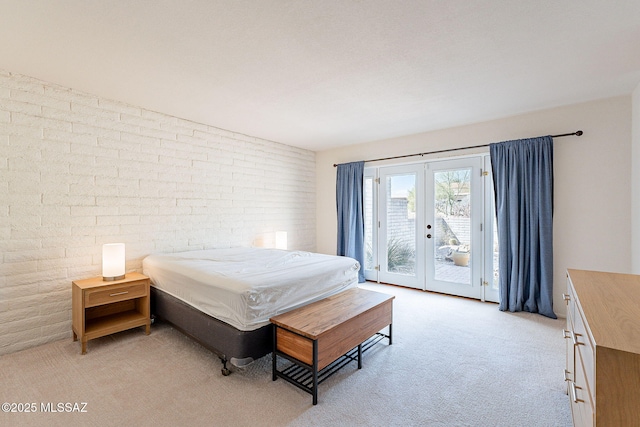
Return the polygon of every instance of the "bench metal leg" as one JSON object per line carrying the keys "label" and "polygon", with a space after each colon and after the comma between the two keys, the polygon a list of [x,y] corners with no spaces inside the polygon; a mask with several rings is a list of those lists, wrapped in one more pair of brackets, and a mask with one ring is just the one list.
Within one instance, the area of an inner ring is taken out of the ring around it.
{"label": "bench metal leg", "polygon": [[313,373],[313,394],[312,392],[313,400],[313,405],[316,405],[318,400],[318,341],[313,339],[313,363],[312,367]]}
{"label": "bench metal leg", "polygon": [[276,381],[277,377],[277,373],[276,375],[277,369],[277,326],[274,325],[272,329],[273,329],[273,342],[272,363],[272,381]]}

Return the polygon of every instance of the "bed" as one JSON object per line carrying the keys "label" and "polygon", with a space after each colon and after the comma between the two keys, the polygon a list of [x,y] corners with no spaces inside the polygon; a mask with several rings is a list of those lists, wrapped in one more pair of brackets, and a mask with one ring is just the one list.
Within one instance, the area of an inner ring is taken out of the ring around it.
{"label": "bed", "polygon": [[268,318],[357,286],[359,263],[352,258],[318,254],[310,252],[260,248],[225,248],[165,254],[148,255],[143,261],[143,273],[151,279],[151,312],[154,317],[171,323],[179,330],[191,337],[219,356],[223,364],[222,373],[227,376],[230,372],[226,362],[242,366],[271,352],[272,342],[272,327]]}

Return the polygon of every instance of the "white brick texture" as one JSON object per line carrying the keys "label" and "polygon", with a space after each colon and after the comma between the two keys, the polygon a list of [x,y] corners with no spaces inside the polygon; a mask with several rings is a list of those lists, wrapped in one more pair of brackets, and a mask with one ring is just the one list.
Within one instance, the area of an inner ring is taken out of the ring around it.
{"label": "white brick texture", "polygon": [[100,275],[101,249],[103,243],[122,242],[126,244],[127,271],[141,271],[141,261],[147,254],[232,246],[273,245],[276,230],[288,231],[289,248],[315,251],[315,156],[313,152],[166,115],[48,83],[22,75],[0,71],[0,263],[0,355],[59,339],[71,339],[71,281]]}

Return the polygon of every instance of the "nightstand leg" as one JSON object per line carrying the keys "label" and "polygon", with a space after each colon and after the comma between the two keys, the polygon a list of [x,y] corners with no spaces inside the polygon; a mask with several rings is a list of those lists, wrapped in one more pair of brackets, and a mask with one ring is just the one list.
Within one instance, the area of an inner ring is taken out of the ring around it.
{"label": "nightstand leg", "polygon": [[73,335],[73,340],[74,342],[78,340],[77,333],[76,335],[75,331],[72,331]]}
{"label": "nightstand leg", "polygon": [[82,340],[81,343],[81,353],[82,355],[86,354],[86,348],[87,342],[84,340]]}
{"label": "nightstand leg", "polygon": [[150,324],[147,324],[145,328],[145,331],[146,335],[150,335]]}

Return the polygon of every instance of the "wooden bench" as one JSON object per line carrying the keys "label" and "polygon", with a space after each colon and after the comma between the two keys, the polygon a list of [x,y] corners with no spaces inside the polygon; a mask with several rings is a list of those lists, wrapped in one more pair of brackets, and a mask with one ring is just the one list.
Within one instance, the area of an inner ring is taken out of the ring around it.
{"label": "wooden bench", "polygon": [[[392,304],[393,296],[358,288],[354,288],[277,316],[273,316],[270,320],[274,325],[272,379],[282,378],[313,395],[313,404],[317,405],[318,385],[335,372],[353,360],[357,360],[359,370],[362,366],[362,353],[376,343],[386,337],[392,345]],[[277,360],[279,356],[289,360],[292,363],[280,371],[277,367]],[[379,332],[388,326],[388,335]]]}

